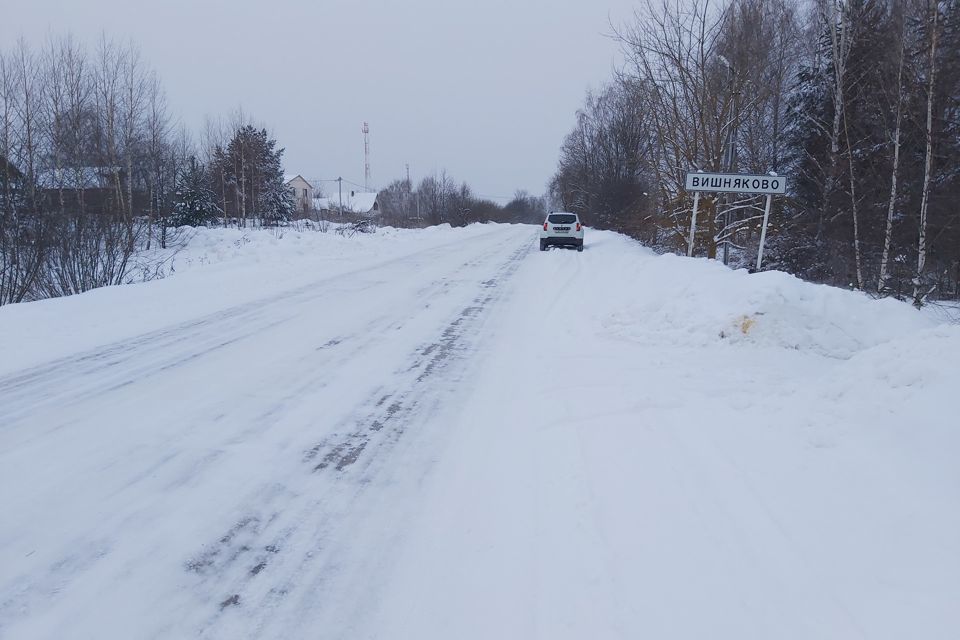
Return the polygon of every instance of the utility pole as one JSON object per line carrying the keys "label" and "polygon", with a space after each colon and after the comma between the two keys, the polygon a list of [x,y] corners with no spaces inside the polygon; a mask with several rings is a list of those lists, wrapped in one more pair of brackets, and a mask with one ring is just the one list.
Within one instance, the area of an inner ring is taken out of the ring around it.
{"label": "utility pole", "polygon": [[369,124],[364,121],[362,131],[364,135],[365,163],[365,180],[364,187],[365,191],[369,192],[370,176],[371,173],[370,168],[370,160],[369,131]]}
{"label": "utility pole", "polygon": [[410,179],[410,172],[409,163],[405,163],[406,179],[406,190],[403,195],[404,204],[403,209],[404,215],[412,219],[412,213],[411,209],[413,204],[413,200],[414,196],[412,186]]}
{"label": "utility pole", "polygon": [[343,214],[342,191],[342,177],[338,177],[337,180],[338,184],[339,204],[339,215],[342,221]]}

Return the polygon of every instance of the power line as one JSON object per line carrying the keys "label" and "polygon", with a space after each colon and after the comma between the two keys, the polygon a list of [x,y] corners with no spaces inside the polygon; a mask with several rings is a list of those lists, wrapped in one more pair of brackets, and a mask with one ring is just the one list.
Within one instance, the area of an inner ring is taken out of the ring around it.
{"label": "power line", "polygon": [[366,191],[368,187],[350,181],[346,179],[342,181],[358,188],[363,189]]}
{"label": "power line", "polygon": [[346,179],[336,179],[314,179],[309,182],[341,182],[346,183],[364,190],[365,188],[363,185]]}

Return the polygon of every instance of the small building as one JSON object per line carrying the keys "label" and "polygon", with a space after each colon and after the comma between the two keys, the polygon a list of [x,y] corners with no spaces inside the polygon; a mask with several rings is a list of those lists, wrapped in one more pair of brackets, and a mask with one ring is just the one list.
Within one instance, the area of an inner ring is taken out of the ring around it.
{"label": "small building", "polygon": [[310,211],[314,200],[314,190],[312,185],[299,174],[284,174],[284,183],[292,192],[294,196],[295,207],[297,211],[306,213]]}
{"label": "small building", "polygon": [[[126,171],[120,167],[102,166],[73,166],[40,171],[36,176],[36,183],[40,196],[53,208],[74,209],[82,213],[100,213],[107,214],[126,213],[131,203],[126,200],[128,185]],[[134,215],[143,215],[150,209],[150,195],[137,185],[133,185],[132,193],[133,197],[132,207]]]}
{"label": "small building", "polygon": [[[345,215],[349,215],[353,217],[372,218],[380,215],[379,192],[373,192],[343,191],[342,196],[342,210]],[[341,198],[340,194],[336,193],[328,197],[315,198],[315,208],[328,216],[340,214]]]}

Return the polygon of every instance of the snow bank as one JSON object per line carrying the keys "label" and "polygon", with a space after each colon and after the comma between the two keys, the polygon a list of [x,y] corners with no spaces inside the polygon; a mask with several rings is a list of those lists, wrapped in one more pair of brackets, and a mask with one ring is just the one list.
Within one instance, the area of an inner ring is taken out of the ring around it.
{"label": "snow bank", "polygon": [[318,266],[330,261],[355,260],[362,257],[388,256],[403,253],[404,247],[412,246],[422,248],[422,243],[441,234],[448,233],[447,241],[490,230],[489,225],[475,225],[454,231],[448,224],[422,229],[401,229],[381,226],[371,233],[360,233],[350,236],[337,234],[338,224],[330,224],[326,232],[320,232],[316,223],[301,221],[290,227],[274,229],[200,228],[184,227],[181,245],[170,251],[157,250],[140,256],[141,260],[164,263],[164,275],[174,274],[225,263],[232,263],[230,268],[269,265],[273,268],[288,264],[302,267],[304,258]]}
{"label": "snow bank", "polygon": [[588,229],[585,252],[534,251],[517,272],[485,366],[471,382],[471,397],[447,427],[458,436],[439,459],[434,481],[426,484],[419,516],[401,549],[379,609],[370,617],[370,632],[356,637],[459,638],[837,638],[955,638],[960,619],[956,603],[960,594],[960,470],[955,460],[960,444],[952,392],[960,383],[960,330],[908,305],[799,281],[782,273],[747,274],[704,259],[658,256],[623,236]]}
{"label": "snow bank", "polygon": [[692,346],[704,346],[721,342],[810,351],[824,356],[846,359],[863,350],[936,325],[936,319],[928,314],[920,314],[907,304],[890,299],[875,300],[861,293],[805,282],[783,272],[749,273],[743,270],[732,271],[715,262],[649,253],[637,273],[637,295],[622,309],[601,320],[602,326],[610,333],[633,341],[661,344],[665,341]]}
{"label": "snow bank", "polygon": [[[908,334],[861,352],[827,371],[806,393],[807,401],[819,405],[830,404],[841,419],[837,421],[840,431],[848,431],[850,424],[867,423],[874,437],[886,440],[892,448],[913,450],[916,459],[925,461],[919,472],[929,472],[933,469],[956,469],[956,454],[960,449],[960,430],[955,419],[949,418],[956,413],[955,393],[960,382],[960,325],[942,325],[937,327]],[[958,486],[960,474],[949,480],[943,479],[947,486]]]}

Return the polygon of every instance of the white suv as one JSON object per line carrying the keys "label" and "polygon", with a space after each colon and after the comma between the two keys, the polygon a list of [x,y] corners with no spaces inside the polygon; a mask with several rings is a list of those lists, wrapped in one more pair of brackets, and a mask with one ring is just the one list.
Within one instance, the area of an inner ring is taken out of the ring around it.
{"label": "white suv", "polygon": [[540,232],[540,250],[545,251],[549,245],[570,246],[576,247],[578,251],[583,251],[584,229],[576,213],[552,212],[547,217]]}

